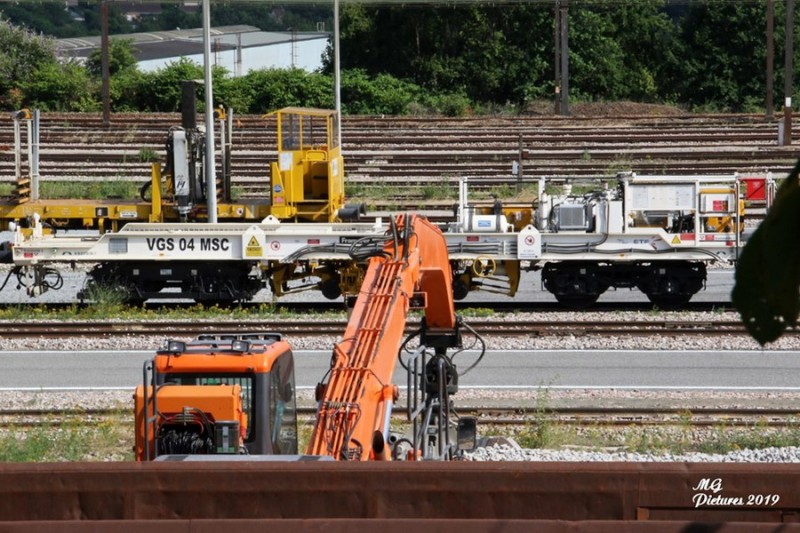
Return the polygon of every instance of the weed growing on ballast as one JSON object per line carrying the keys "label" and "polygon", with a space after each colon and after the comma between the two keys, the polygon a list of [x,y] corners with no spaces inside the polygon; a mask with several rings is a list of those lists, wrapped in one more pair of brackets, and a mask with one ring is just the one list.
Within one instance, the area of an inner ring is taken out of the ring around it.
{"label": "weed growing on ballast", "polygon": [[121,410],[119,419],[88,423],[84,420],[75,420],[58,425],[54,425],[56,414],[42,421],[41,425],[23,430],[11,430],[0,433],[0,462],[55,462],[78,461],[133,461],[133,421],[121,416],[130,414]]}

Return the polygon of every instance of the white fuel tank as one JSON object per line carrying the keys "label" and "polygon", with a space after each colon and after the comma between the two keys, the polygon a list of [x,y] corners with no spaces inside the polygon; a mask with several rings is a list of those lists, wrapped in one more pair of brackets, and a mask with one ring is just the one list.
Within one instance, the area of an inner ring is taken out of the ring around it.
{"label": "white fuel tank", "polygon": [[469,223],[467,229],[468,232],[505,233],[509,231],[510,224],[509,224],[506,216],[501,214],[502,215],[472,215],[469,219]]}

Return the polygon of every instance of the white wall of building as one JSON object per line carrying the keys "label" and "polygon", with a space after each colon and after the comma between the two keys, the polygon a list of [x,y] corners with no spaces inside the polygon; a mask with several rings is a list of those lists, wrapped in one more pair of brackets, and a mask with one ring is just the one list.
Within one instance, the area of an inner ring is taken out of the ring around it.
{"label": "white wall of building", "polygon": [[[212,60],[214,64],[224,67],[232,75],[245,74],[252,70],[275,68],[288,68],[295,67],[311,72],[322,68],[322,57],[327,45],[327,39],[314,39],[294,42],[294,50],[291,42],[243,48],[241,52],[242,61],[241,70],[237,69],[236,60],[236,50],[228,50],[217,52],[212,52]],[[175,57],[142,61],[138,62],[138,66],[141,71],[150,72],[163,68],[179,59]],[[183,56],[198,64],[203,65],[203,54]]]}

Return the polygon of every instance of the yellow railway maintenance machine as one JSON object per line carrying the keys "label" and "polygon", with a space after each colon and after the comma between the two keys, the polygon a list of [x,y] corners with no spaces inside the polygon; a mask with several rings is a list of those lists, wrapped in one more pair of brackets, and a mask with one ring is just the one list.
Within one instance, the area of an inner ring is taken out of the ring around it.
{"label": "yellow railway maintenance machine", "polygon": [[[129,222],[204,222],[208,220],[204,164],[205,128],[196,126],[193,100],[189,112],[183,111],[182,127],[170,128],[166,145],[166,164],[152,163],[151,181],[143,185],[139,200],[42,199],[39,194],[38,155],[38,113],[25,110],[12,114],[15,132],[16,189],[11,197],[0,199],[0,231],[30,225],[35,214],[46,229],[97,229],[100,233],[116,232]],[[326,223],[357,220],[365,211],[362,204],[344,206],[344,167],[338,131],[338,115],[336,111],[293,107],[279,110],[263,116],[270,122],[275,119],[277,131],[277,160],[269,164],[269,180],[265,179],[260,197],[231,199],[230,145],[224,138],[231,139],[233,118],[220,109],[214,114],[220,123],[220,171],[216,189],[218,222],[259,222],[269,216],[285,221]],[[27,154],[27,165],[23,160],[24,150]],[[23,175],[26,166],[29,174]]]}

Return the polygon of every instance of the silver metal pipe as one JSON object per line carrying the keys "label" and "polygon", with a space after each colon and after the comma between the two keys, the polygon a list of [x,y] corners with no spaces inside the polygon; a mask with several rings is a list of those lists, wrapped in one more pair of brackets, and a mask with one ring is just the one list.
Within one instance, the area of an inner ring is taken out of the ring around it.
{"label": "silver metal pipe", "polygon": [[30,159],[29,163],[30,167],[31,185],[31,200],[35,201],[39,199],[39,179],[40,175],[39,170],[40,138],[40,113],[39,109],[34,109],[33,113],[32,128],[32,134],[30,143],[31,151]]}
{"label": "silver metal pipe", "polygon": [[205,100],[205,168],[206,190],[208,213],[208,223],[217,223],[217,217],[216,178],[215,165],[213,106],[213,94],[211,68],[210,9],[210,0],[203,0],[203,14],[204,68]]}

